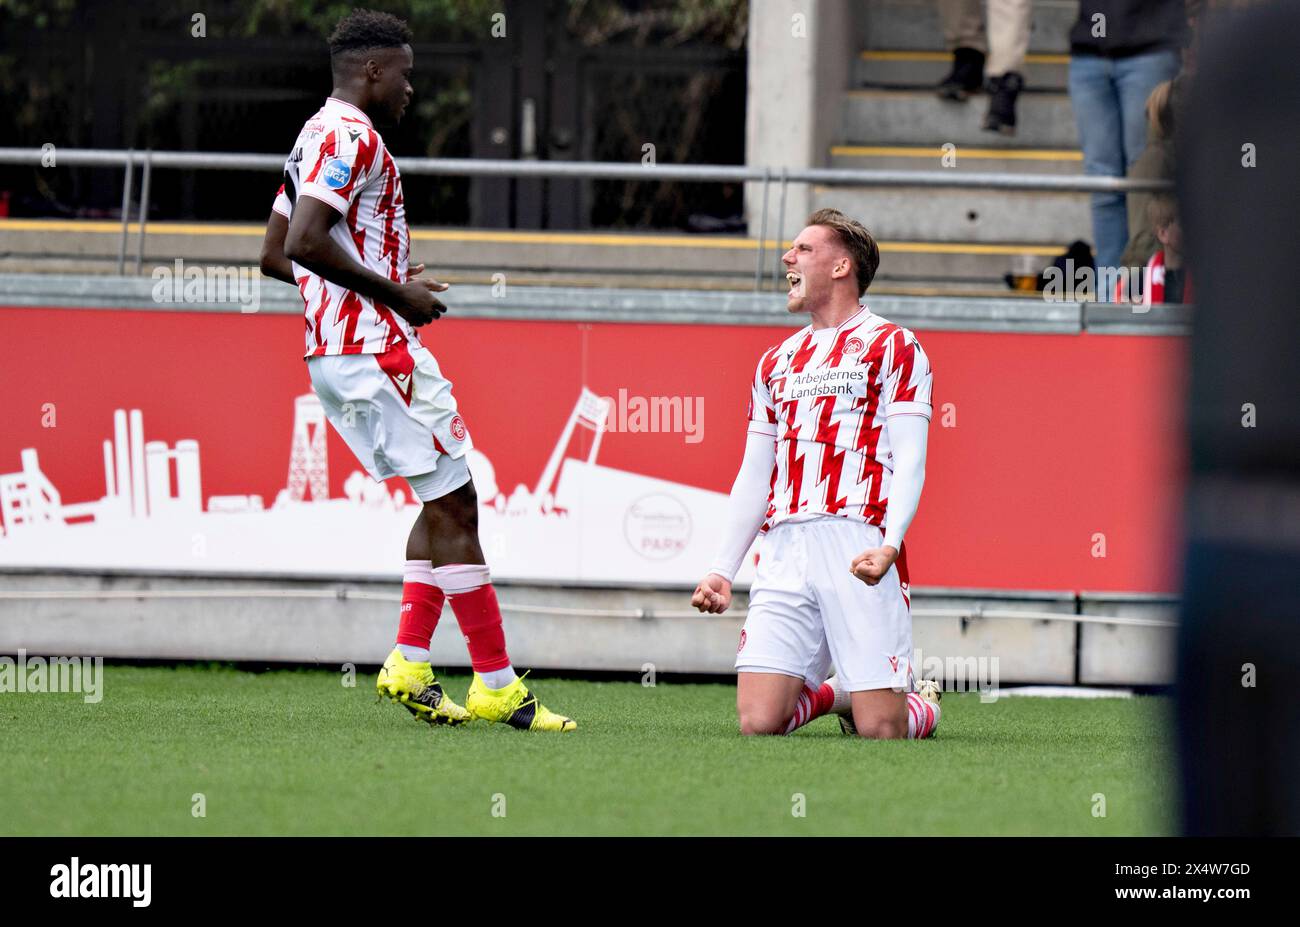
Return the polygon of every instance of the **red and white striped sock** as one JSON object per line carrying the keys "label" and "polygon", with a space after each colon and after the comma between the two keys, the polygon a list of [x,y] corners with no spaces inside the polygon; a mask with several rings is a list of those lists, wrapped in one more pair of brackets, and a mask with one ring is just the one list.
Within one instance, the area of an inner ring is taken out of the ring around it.
{"label": "red and white striped sock", "polygon": [[429,647],[443,607],[445,596],[434,575],[431,561],[412,561],[405,562],[403,592],[398,631],[395,645],[405,658],[414,662],[428,662],[430,658]]}
{"label": "red and white striped sock", "polygon": [[936,729],[939,719],[939,711],[938,706],[916,693],[908,693],[907,697],[908,719],[908,739],[921,739],[931,736]]}
{"label": "red and white striped sock", "polygon": [[829,712],[833,704],[835,695],[834,689],[828,683],[824,683],[815,690],[808,685],[804,686],[797,700],[794,714],[783,733],[788,734],[815,719]]}
{"label": "red and white striped sock", "polygon": [[492,689],[501,689],[511,684],[516,678],[507,652],[499,605],[487,565],[451,564],[434,568],[433,574],[450,602],[466,641],[474,670],[482,676],[485,684]]}

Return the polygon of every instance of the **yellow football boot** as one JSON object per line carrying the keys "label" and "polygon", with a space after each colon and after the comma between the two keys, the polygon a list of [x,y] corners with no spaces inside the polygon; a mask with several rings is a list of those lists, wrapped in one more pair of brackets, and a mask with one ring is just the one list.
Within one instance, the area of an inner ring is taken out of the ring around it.
{"label": "yellow football boot", "polygon": [[472,720],[467,710],[447,697],[432,671],[429,663],[410,662],[394,647],[378,674],[377,687],[378,694],[402,705],[417,719],[433,725],[460,725]]}
{"label": "yellow football boot", "polygon": [[504,689],[494,690],[487,687],[479,674],[475,673],[466,698],[466,706],[472,717],[507,724],[518,729],[536,731],[570,732],[578,729],[575,721],[552,712],[544,707],[525,685],[522,678],[517,679]]}

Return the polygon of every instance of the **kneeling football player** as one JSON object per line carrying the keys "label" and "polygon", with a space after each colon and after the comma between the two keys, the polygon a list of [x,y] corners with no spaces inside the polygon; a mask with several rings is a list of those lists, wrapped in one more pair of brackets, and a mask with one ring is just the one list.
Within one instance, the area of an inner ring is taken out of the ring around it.
{"label": "kneeling football player", "polygon": [[[334,92],[305,124],[288,160],[263,245],[262,271],[297,286],[305,302],[307,363],[313,387],[331,423],[375,481],[403,476],[423,505],[407,540],[402,609],[395,645],[379,673],[377,690],[428,723],[457,725],[476,717],[522,729],[569,732],[576,722],[546,709],[513,670],[506,648],[500,609],[477,534],[478,502],[465,457],[473,445],[450,386],[433,355],[421,345],[414,329],[436,319],[446,309],[434,295],[448,286],[418,276],[424,266],[408,267],[409,240],[400,175],[374,123],[397,124],[411,99],[412,39],[406,24],[389,14],[358,10],[343,17],[329,40]],[[429,646],[445,600],[449,601],[468,646],[474,676],[463,708],[448,697],[431,670]]]}
{"label": "kneeling football player", "polygon": [[762,355],[753,380],[745,454],[729,500],[724,543],[715,564],[695,590],[691,602],[701,612],[722,613],[730,605],[732,579],[758,533],[762,532],[749,609],[737,653],[739,725],[743,734],[785,734],[829,711],[841,715],[843,729],[871,739],[930,737],[939,722],[939,686],[929,681],[918,693],[912,671],[912,631],[903,537],[917,510],[923,482],[932,385],[930,364],[913,332],[873,314],[861,300],[879,265],[879,248],[863,225],[830,208],[813,214],[783,257],[789,283],[787,310],[810,315],[811,323]]}

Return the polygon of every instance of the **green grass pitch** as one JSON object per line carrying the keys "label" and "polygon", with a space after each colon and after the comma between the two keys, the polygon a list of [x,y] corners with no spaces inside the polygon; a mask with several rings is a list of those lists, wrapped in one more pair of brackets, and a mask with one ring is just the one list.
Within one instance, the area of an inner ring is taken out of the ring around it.
{"label": "green grass pitch", "polygon": [[[834,718],[819,719],[790,738],[743,738],[736,732],[733,685],[533,680],[545,704],[577,718],[581,729],[570,736],[530,734],[494,725],[431,729],[374,695],[374,675],[359,674],[350,689],[336,670],[296,669],[253,673],[220,666],[143,667],[108,664],[100,703],[86,705],[79,694],[0,694],[0,835],[438,835],[442,834],[1127,835],[1172,833],[1175,796],[1168,698],[1088,700],[1015,697],[981,705],[978,694],[947,694],[937,739],[923,742],[869,742],[842,736]],[[447,675],[448,693],[461,700],[469,679]]]}

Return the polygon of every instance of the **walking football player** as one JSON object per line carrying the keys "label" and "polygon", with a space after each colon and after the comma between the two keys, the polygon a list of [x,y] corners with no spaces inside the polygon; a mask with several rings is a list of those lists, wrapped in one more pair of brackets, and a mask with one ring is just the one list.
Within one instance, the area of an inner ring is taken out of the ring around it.
{"label": "walking football player", "polygon": [[[810,315],[811,323],[762,355],[754,377],[744,458],[730,495],[722,548],[714,565],[695,590],[691,603],[702,612],[723,613],[730,604],[735,573],[760,530],[757,570],[736,660],[738,721],[743,734],[784,734],[831,710],[840,714],[843,729],[870,738],[922,738],[932,734],[939,720],[939,687],[926,681],[917,693],[911,665],[913,650],[904,536],[917,511],[923,482],[932,385],[930,365],[914,333],[874,314],[861,300],[879,266],[879,248],[865,227],[834,209],[814,212],[783,258],[789,284],[787,310]],[[833,663],[837,676],[826,681]]]}
{"label": "walking football player", "polygon": [[[409,242],[400,175],[374,124],[393,125],[402,117],[413,93],[411,35],[405,23],[388,14],[357,10],[341,19],[329,40],[334,89],[322,108],[306,122],[289,157],[263,245],[262,272],[298,286],[306,307],[306,359],[312,383],[331,423],[375,480],[403,476],[423,504],[406,545],[402,607],[396,643],[379,673],[378,691],[430,724],[460,724],[477,717],[523,729],[567,732],[577,729],[574,721],[545,709],[514,672],[506,648],[499,606],[477,535],[478,502],[465,456],[473,444],[448,382],[414,330],[447,311],[434,294],[448,286],[419,276],[425,265],[408,268]],[[464,708],[451,700],[431,671],[429,646],[445,600],[449,600],[468,647],[474,674]]]}

